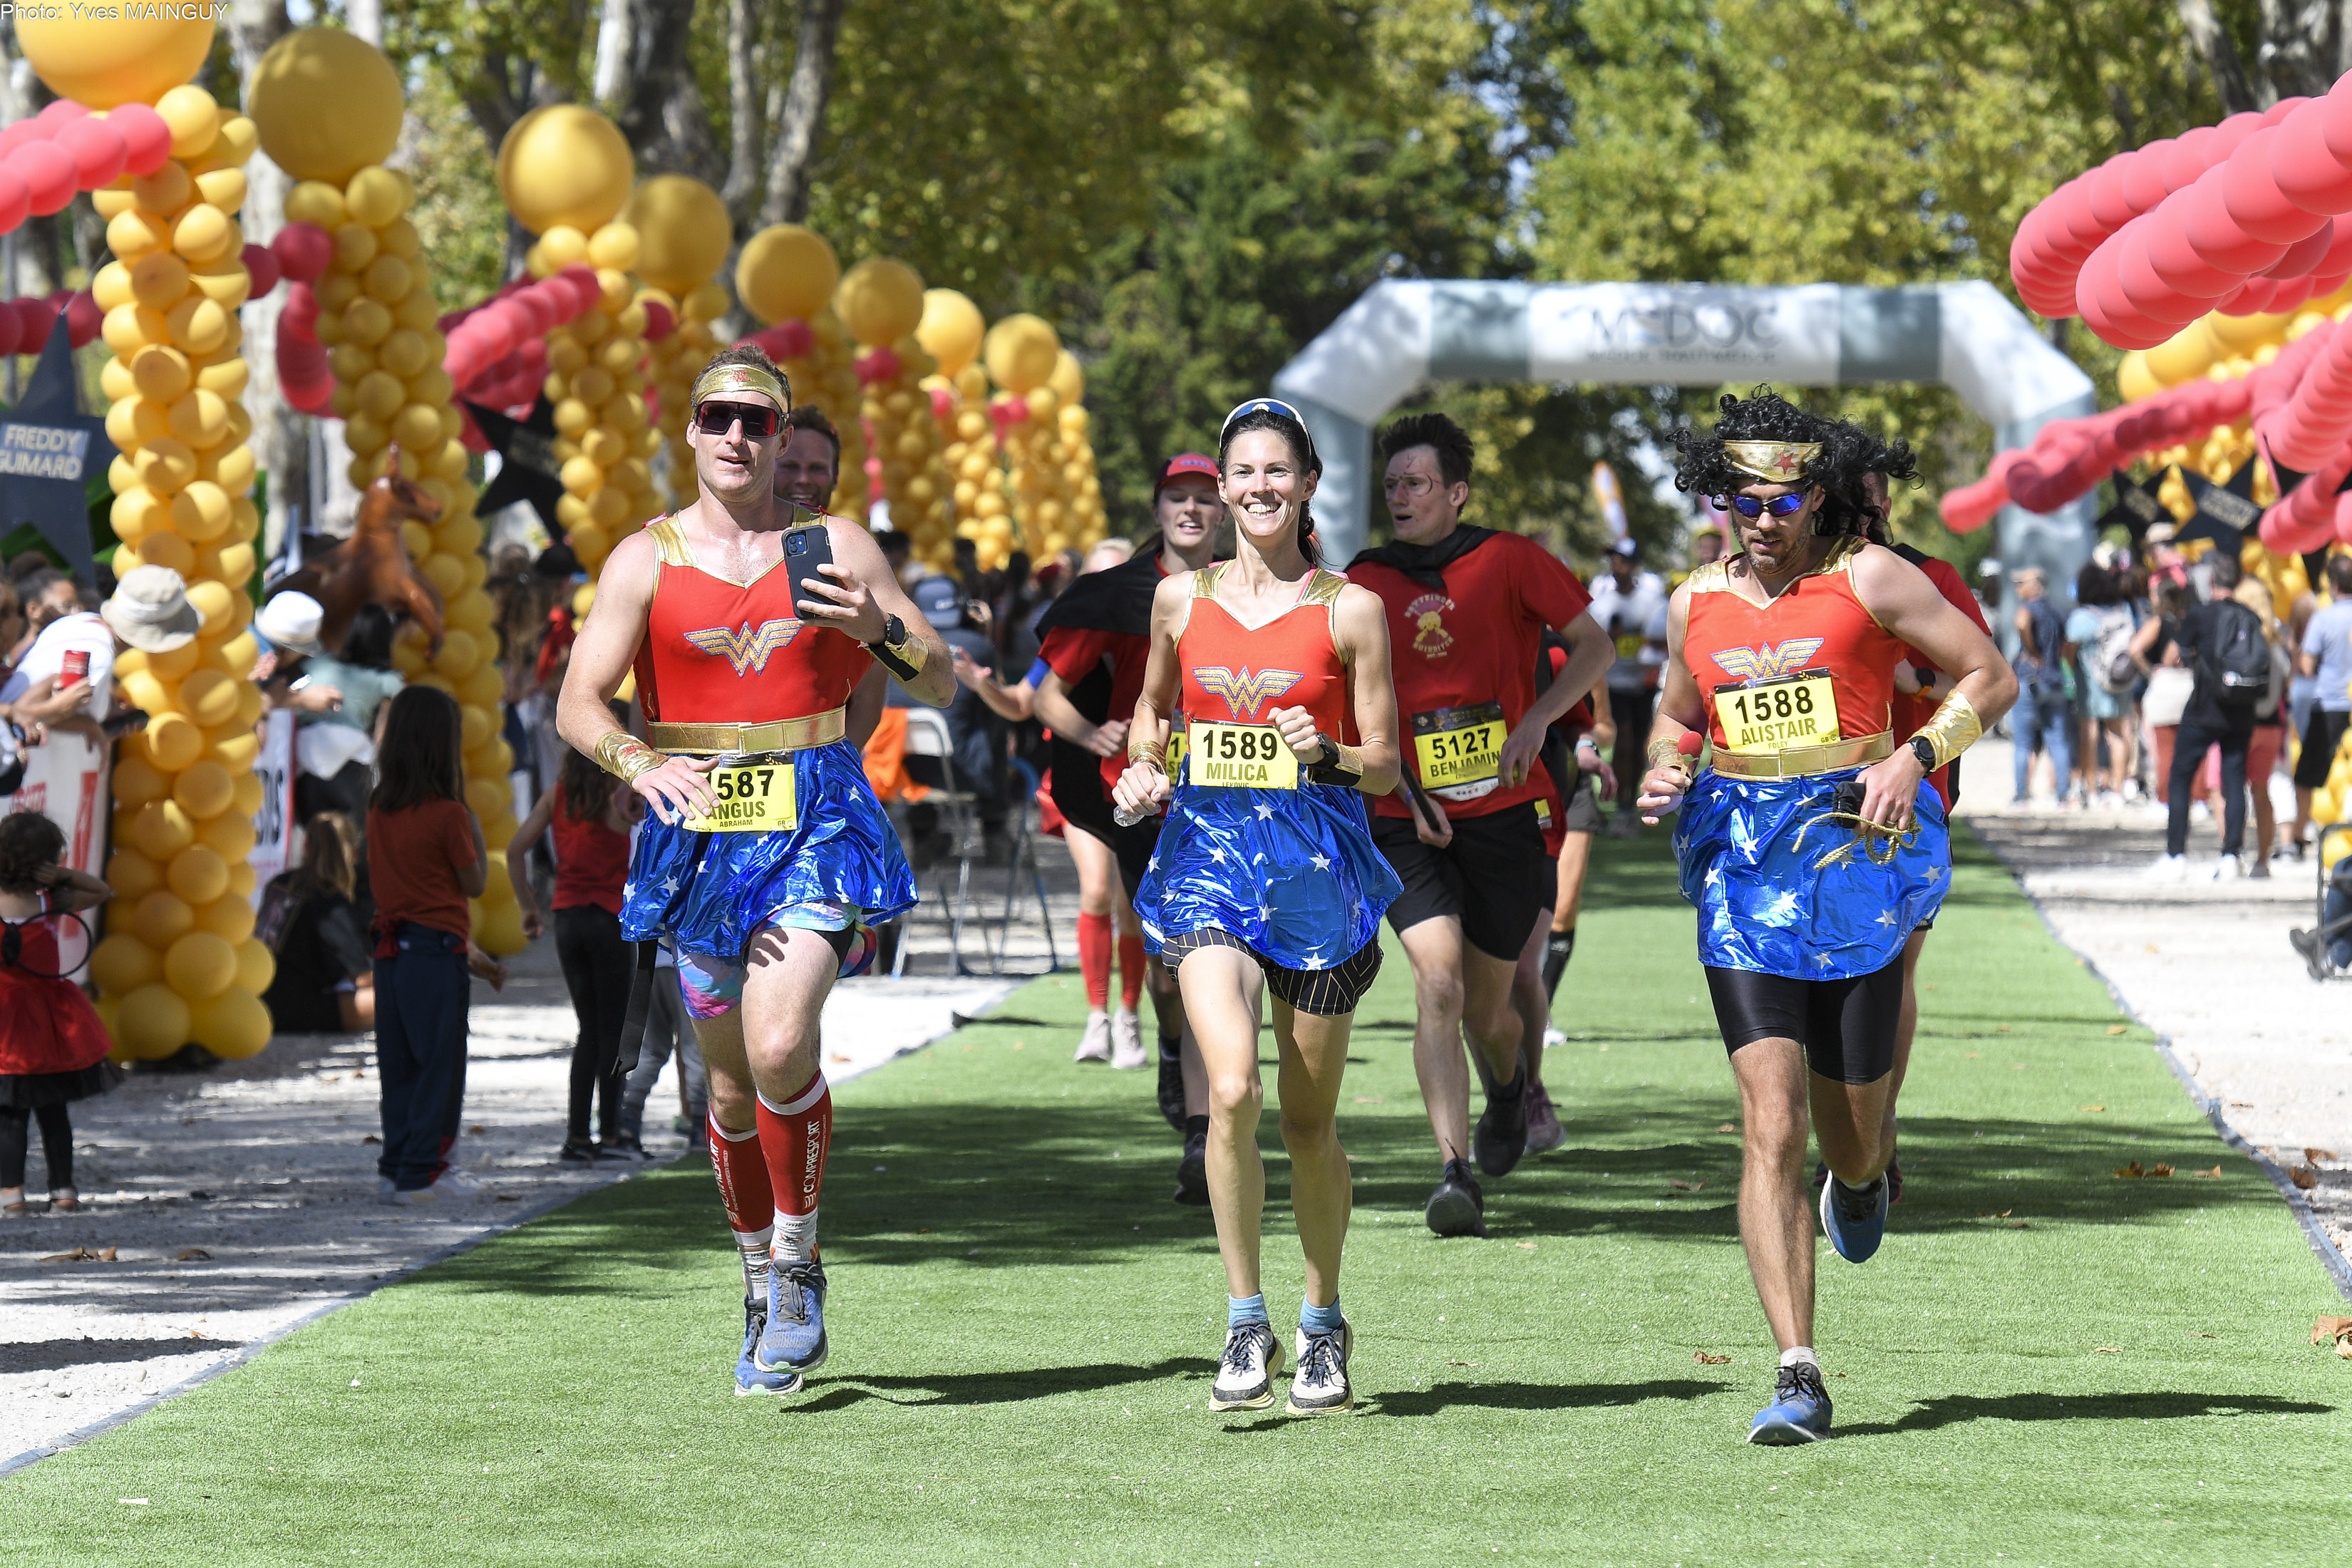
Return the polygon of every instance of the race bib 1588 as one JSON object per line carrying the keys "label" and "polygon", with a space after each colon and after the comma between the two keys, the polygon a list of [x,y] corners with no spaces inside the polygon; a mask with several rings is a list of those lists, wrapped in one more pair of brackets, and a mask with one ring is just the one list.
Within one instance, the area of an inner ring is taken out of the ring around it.
{"label": "race bib 1588", "polygon": [[796,826],[795,773],[789,760],[723,766],[706,776],[717,800],[709,816],[689,819],[684,826],[691,831],[748,832],[788,829]]}
{"label": "race bib 1588", "polygon": [[1728,752],[1748,754],[1774,754],[1790,750],[1829,744],[1841,739],[1832,681],[1826,673],[1810,673],[1717,689],[1713,698]]}
{"label": "race bib 1588", "polygon": [[1272,726],[1207,722],[1195,720],[1187,724],[1186,740],[1190,782],[1196,786],[1297,789],[1299,763]]}

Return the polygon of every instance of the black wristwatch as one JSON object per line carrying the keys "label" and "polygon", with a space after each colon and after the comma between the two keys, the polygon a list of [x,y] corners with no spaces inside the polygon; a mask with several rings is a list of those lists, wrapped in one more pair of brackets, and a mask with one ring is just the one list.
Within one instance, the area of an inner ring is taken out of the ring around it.
{"label": "black wristwatch", "polygon": [[1914,736],[1908,742],[1909,748],[1919,762],[1924,772],[1933,773],[1938,765],[1933,742],[1924,736]]}
{"label": "black wristwatch", "polygon": [[893,614],[887,616],[881,636],[875,642],[865,644],[869,649],[878,646],[895,647],[903,644],[907,638],[907,629],[901,618]]}

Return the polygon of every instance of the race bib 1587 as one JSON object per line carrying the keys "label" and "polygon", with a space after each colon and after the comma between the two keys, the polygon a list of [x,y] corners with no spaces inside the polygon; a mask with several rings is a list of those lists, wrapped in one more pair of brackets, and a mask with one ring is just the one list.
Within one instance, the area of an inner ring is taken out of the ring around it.
{"label": "race bib 1587", "polygon": [[788,829],[796,826],[795,773],[790,761],[781,761],[720,766],[706,776],[717,800],[709,816],[689,819],[684,826],[691,831],[748,832]]}

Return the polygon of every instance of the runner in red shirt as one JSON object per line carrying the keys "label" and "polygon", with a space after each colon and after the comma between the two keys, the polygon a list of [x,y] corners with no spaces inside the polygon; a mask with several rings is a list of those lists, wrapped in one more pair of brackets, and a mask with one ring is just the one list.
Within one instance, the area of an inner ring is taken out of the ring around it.
{"label": "runner in red shirt", "polygon": [[[1548,729],[1603,677],[1614,649],[1586,611],[1589,596],[1576,575],[1530,539],[1461,523],[1470,493],[1473,443],[1449,416],[1430,413],[1402,419],[1383,434],[1384,492],[1397,542],[1357,555],[1348,574],[1381,598],[1387,613],[1397,700],[1405,739],[1402,789],[1377,802],[1372,836],[1404,887],[1387,914],[1415,971],[1415,1067],[1444,1168],[1424,1215],[1437,1235],[1484,1234],[1483,1194],[1469,1163],[1468,1085],[1461,1042],[1466,1037],[1493,1089],[1478,1123],[1475,1155],[1487,1175],[1507,1174],[1525,1152],[1528,1106],[1520,1017],[1510,993],[1527,936],[1554,901],[1535,803],[1550,788],[1538,759]],[[1548,627],[1562,633],[1570,649],[1563,673],[1538,698],[1534,679],[1539,637]]]}
{"label": "runner in red shirt", "polygon": [[[1182,454],[1170,461],[1155,487],[1153,510],[1160,538],[1123,565],[1078,578],[1041,617],[1039,665],[1032,672],[1034,713],[1059,740],[1099,756],[1099,795],[1087,800],[1084,780],[1066,778],[1061,766],[1055,769],[1055,797],[1068,821],[1107,841],[1116,854],[1130,907],[1154,850],[1162,821],[1156,816],[1125,827],[1112,822],[1108,794],[1125,769],[1128,720],[1143,688],[1150,652],[1151,604],[1160,582],[1173,573],[1201,569],[1216,559],[1219,529],[1225,517],[1216,461],[1202,454]],[[1208,1121],[1208,1084],[1173,976],[1155,954],[1143,971],[1159,1026],[1159,1102],[1163,1115],[1185,1138],[1175,1199],[1195,1206],[1209,1202],[1204,1163]],[[1110,682],[1102,721],[1091,721],[1072,700],[1072,691],[1105,670]]]}

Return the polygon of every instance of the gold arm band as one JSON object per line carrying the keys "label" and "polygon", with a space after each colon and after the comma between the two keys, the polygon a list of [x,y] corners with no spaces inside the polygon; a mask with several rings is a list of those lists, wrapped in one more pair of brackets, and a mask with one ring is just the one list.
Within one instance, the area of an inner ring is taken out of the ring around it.
{"label": "gold arm band", "polygon": [[655,742],[669,751],[699,754],[761,754],[807,749],[842,740],[845,734],[845,707],[803,718],[751,724],[688,723],[650,722],[647,728]]}
{"label": "gold arm band", "polygon": [[1166,774],[1167,768],[1163,746],[1155,746],[1141,741],[1131,741],[1126,753],[1129,764],[1146,763]]}
{"label": "gold arm band", "polygon": [[1652,740],[1648,744],[1647,752],[1648,761],[1653,767],[1664,766],[1675,766],[1686,773],[1692,772],[1691,760],[1683,756],[1675,741],[1660,738]]}
{"label": "gold arm band", "polygon": [[1323,752],[1322,759],[1307,767],[1307,774],[1314,782],[1354,788],[1360,784],[1364,772],[1360,747],[1339,742],[1328,734],[1318,731],[1318,738]]}
{"label": "gold arm band", "polygon": [[923,668],[929,654],[929,644],[901,624],[903,637],[897,642],[879,640],[865,645],[869,652],[885,669],[902,683],[913,679]]}
{"label": "gold arm band", "polygon": [[626,782],[662,765],[668,758],[627,731],[616,730],[599,739],[594,752],[594,759],[604,770]]}
{"label": "gold arm band", "polygon": [[1914,738],[1927,738],[1935,751],[1937,768],[1947,765],[1981,737],[1983,726],[1970,701],[1957,689],[1945,700]]}

